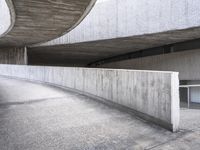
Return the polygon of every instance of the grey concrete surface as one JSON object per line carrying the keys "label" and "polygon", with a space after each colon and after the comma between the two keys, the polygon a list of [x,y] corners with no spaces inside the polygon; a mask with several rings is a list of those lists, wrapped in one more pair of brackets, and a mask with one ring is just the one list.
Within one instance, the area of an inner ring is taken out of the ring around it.
{"label": "grey concrete surface", "polygon": [[173,53],[161,55],[144,57],[143,58],[133,59],[116,62],[105,64],[99,67],[112,68],[116,68],[121,69],[119,68],[127,69],[131,69],[150,70],[169,71],[174,71],[179,72],[179,76],[180,80],[200,80],[200,70],[199,65],[200,67],[200,62],[199,58],[200,56],[200,52],[199,48],[194,50],[186,51]]}
{"label": "grey concrete surface", "polygon": [[[200,145],[200,137],[197,128],[200,124],[193,125],[192,130],[188,130],[192,127],[190,125],[194,120],[199,120],[200,111],[196,112],[190,111],[183,111],[181,122],[183,123],[180,132],[176,133],[173,133],[143,120],[132,114],[129,114],[113,108],[106,105],[93,98],[89,97],[70,91],[47,85],[13,79],[2,77],[0,77],[0,144],[1,150],[68,150],[126,150],[161,149],[165,150],[169,148],[176,150],[188,150],[197,149]],[[194,116],[192,118],[188,116]]]}
{"label": "grey concrete surface", "polygon": [[191,109],[186,109],[188,108],[184,107],[185,104],[182,104],[183,106],[181,109],[181,125],[180,125],[182,129],[186,129],[194,131],[200,131],[200,105],[198,104],[192,103],[191,105]]}
{"label": "grey concrete surface", "polygon": [[53,64],[57,65],[74,66],[85,66],[90,63],[103,59],[127,53],[149,48],[156,47],[179,42],[200,38],[200,20],[199,16],[200,8],[198,7],[200,2],[197,0],[167,0],[163,1],[157,0],[109,0],[103,1],[99,0],[85,19],[74,30],[63,36],[47,43],[30,48],[30,55],[32,64],[37,65],[45,64],[49,65]]}
{"label": "grey concrete surface", "polygon": [[[65,44],[95,41],[127,37],[132,37],[140,35],[144,35],[169,31],[172,31],[192,28],[200,26],[199,20],[200,10],[198,6],[200,3],[198,0],[186,0],[182,1],[176,0],[167,0],[163,1],[157,0],[139,0],[98,0],[94,7],[85,19],[73,30],[65,35],[47,43],[41,45],[45,45]],[[175,34],[173,38],[173,36],[167,36],[169,40],[174,38],[177,40],[185,40],[184,30],[181,35]],[[196,34],[190,35],[193,37],[197,36],[197,32]],[[185,38],[189,38],[190,33]],[[163,37],[156,37],[155,35],[154,39]],[[189,31],[193,32],[192,29]]]}
{"label": "grey concrete surface", "polygon": [[[69,31],[79,24],[93,6],[96,0],[63,0],[55,1],[47,0],[43,1],[39,0],[6,0],[8,3],[8,7],[11,8],[10,12],[15,12],[16,16],[11,15],[12,18],[15,18],[15,22],[11,22],[14,24],[12,29],[4,36],[0,40],[0,47],[20,47],[47,41],[58,37]],[[8,16],[3,16],[6,17]]]}
{"label": "grey concrete surface", "polygon": [[200,147],[200,107],[197,105],[196,107],[194,103],[192,108],[191,106],[192,109],[188,109],[184,108],[181,109],[181,119],[180,128],[183,129],[188,130],[189,132],[183,136],[176,139],[168,142],[155,148],[152,149],[157,150],[198,150]]}
{"label": "grey concrete surface", "polygon": [[28,60],[27,55],[27,49],[25,48],[0,48],[0,64],[11,64],[26,65]]}
{"label": "grey concrete surface", "polygon": [[121,70],[86,68],[78,68],[56,67],[34,66],[5,65],[0,65],[0,74],[6,76],[21,78],[29,80],[33,80],[52,84],[71,88],[79,91],[85,94],[92,95],[99,98],[99,100],[107,102],[111,102],[127,108],[133,111],[145,119],[153,122],[173,131],[177,131],[179,124],[179,86],[178,73],[172,72],[158,72],[150,71],[128,70]]}
{"label": "grey concrete surface", "polygon": [[[100,67],[105,68],[116,68],[121,69],[119,68],[128,69],[154,70],[165,71],[174,71],[179,72],[179,79],[185,81],[184,85],[187,85],[200,84],[200,67],[199,69],[200,63],[200,49],[197,49],[193,50],[178,52],[167,54],[151,56],[140,58],[132,59],[121,61],[109,63],[102,65],[100,65]],[[194,88],[190,88],[190,100],[193,102],[200,102],[200,88],[196,87],[192,87]],[[184,96],[183,99],[187,99],[187,91],[184,91],[180,93]]]}

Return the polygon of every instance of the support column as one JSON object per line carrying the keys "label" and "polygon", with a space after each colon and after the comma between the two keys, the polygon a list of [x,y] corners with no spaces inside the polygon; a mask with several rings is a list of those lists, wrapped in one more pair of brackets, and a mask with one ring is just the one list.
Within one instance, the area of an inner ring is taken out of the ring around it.
{"label": "support column", "polygon": [[4,48],[0,49],[0,64],[14,64],[23,65],[27,65],[27,51],[26,47],[22,47],[24,48]]}

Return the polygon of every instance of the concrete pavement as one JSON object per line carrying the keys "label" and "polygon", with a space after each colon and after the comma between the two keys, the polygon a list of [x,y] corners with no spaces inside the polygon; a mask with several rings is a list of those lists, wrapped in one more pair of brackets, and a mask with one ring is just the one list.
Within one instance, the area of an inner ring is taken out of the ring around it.
{"label": "concrete pavement", "polygon": [[[77,93],[46,85],[1,77],[0,81],[0,146],[1,150],[58,150],[109,150],[160,149],[198,149],[200,146],[200,134],[197,126],[200,126],[200,124],[196,124],[194,128],[190,129],[190,124],[182,122],[192,122],[189,117],[183,117],[188,115],[188,111],[181,110],[184,111],[181,122],[182,128],[178,133],[173,133],[154,125],[144,121],[135,116],[107,106],[89,97]],[[196,110],[194,114],[200,114],[200,110]],[[193,121],[198,118],[194,116]],[[189,115],[194,115],[191,111]]]}

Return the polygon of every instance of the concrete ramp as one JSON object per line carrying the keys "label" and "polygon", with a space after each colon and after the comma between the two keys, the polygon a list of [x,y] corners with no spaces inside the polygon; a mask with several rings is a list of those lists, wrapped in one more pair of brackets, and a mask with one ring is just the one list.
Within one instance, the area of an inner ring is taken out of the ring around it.
{"label": "concrete ramp", "polygon": [[4,65],[0,65],[0,75],[28,80],[41,82],[72,89],[80,93],[93,97],[98,100],[107,104],[115,105],[127,111],[129,111],[148,121],[152,122],[174,132],[178,131],[179,123],[180,106],[179,105],[179,86],[178,73],[174,72],[161,72],[151,71],[129,70],[106,69],[84,68],[55,67],[36,66]]}
{"label": "concrete ramp", "polygon": [[89,97],[70,91],[42,84],[0,77],[0,144],[1,150],[15,149],[28,150],[36,150],[34,149],[44,150],[48,149],[53,150],[57,149],[62,150],[66,149],[71,150],[75,149],[78,150],[92,150],[96,149],[111,150],[125,150],[151,149],[158,146],[160,147],[168,142],[178,139],[188,133],[184,131],[177,133],[173,133],[169,131],[145,121],[132,114],[129,114],[105,105],[94,98]]}

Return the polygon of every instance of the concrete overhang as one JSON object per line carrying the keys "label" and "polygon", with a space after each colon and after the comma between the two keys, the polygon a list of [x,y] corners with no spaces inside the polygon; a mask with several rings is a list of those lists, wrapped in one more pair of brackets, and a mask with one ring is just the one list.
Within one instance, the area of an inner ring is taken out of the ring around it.
{"label": "concrete overhang", "polygon": [[[7,2],[11,2],[14,4],[8,3],[10,12],[15,12],[16,18],[14,23],[12,29],[8,30],[11,32],[6,32],[7,34],[3,36],[0,40],[0,47],[16,47],[25,46],[42,42],[45,42],[58,37],[71,30],[80,23],[87,14],[97,0],[61,0],[57,1],[49,0],[6,0]],[[4,22],[8,19],[6,14],[3,18]],[[14,21],[15,16],[11,16]]]}
{"label": "concrete overhang", "polygon": [[72,31],[56,39],[39,45],[35,45],[30,48],[30,55],[41,56],[42,59],[45,55],[52,59],[54,62],[62,60],[70,62],[72,64],[85,64],[102,59],[149,48],[181,42],[200,38],[200,1],[196,0],[186,0],[182,1],[178,0],[173,1],[169,0],[162,1],[158,0],[125,0],[107,0],[105,1],[99,0],[85,19]]}

